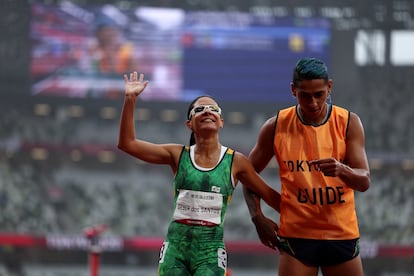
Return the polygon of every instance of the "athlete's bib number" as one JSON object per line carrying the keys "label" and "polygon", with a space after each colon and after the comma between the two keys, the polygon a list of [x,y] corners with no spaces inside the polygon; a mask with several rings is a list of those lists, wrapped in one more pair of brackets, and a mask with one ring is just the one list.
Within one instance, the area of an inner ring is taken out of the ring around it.
{"label": "athlete's bib number", "polygon": [[221,222],[221,215],[223,200],[222,194],[208,192],[204,192],[187,190],[179,190],[179,194],[177,199],[176,206],[174,213],[173,218],[178,221],[183,220],[194,220],[203,221],[214,224],[219,225]]}

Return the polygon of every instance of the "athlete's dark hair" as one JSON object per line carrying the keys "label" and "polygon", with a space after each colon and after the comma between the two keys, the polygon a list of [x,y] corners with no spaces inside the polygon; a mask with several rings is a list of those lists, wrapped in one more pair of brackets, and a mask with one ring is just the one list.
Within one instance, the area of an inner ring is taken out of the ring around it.
{"label": "athlete's dark hair", "polygon": [[292,81],[295,86],[298,85],[298,82],[303,80],[324,79],[327,83],[329,79],[327,67],[324,62],[316,58],[301,58],[296,64],[293,72],[293,76]]}
{"label": "athlete's dark hair", "polygon": [[[217,102],[212,96],[206,95],[203,95],[196,97],[190,104],[187,111],[187,120],[190,120],[191,112],[194,107],[195,103],[201,98],[202,98],[206,97],[211,99]],[[189,145],[191,146],[195,144],[195,139],[193,131],[190,136],[190,138]]]}

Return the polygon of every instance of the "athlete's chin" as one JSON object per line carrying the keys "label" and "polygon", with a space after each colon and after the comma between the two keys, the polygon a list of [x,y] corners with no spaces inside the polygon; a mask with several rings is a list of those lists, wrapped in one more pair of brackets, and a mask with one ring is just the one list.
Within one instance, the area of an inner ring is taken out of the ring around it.
{"label": "athlete's chin", "polygon": [[220,128],[217,125],[213,124],[205,124],[201,126],[200,129],[203,130],[207,130],[216,131]]}

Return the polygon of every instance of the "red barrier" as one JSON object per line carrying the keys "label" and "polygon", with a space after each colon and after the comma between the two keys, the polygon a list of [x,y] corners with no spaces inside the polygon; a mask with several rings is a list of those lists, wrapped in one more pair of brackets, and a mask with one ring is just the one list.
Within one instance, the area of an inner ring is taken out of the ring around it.
{"label": "red barrier", "polygon": [[[36,236],[12,233],[0,233],[0,246],[5,245],[19,247],[25,247],[29,248],[33,247],[60,250],[89,250],[90,243],[86,234],[92,233],[87,231],[83,235],[60,235]],[[161,247],[163,241],[163,237],[134,237],[126,238],[114,236],[108,236],[102,235],[99,240],[99,245],[103,251],[119,252],[124,250],[139,251],[158,251]],[[361,241],[361,253],[362,257],[367,257],[371,258],[378,257],[414,257],[414,246],[396,245],[381,245],[374,242],[365,242]],[[277,254],[277,252],[266,247],[258,241],[226,241],[227,251],[235,253],[262,254]],[[105,229],[93,229],[96,230],[102,230],[95,233],[101,233]]]}

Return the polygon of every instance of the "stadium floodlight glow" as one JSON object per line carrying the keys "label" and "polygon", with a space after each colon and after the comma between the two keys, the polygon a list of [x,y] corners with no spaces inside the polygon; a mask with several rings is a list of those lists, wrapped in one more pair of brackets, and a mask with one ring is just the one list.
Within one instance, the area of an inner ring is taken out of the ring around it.
{"label": "stadium floodlight glow", "polygon": [[50,114],[51,110],[51,108],[49,104],[35,104],[34,107],[34,114],[38,116],[48,116]]}
{"label": "stadium floodlight glow", "polygon": [[118,114],[115,108],[111,107],[104,107],[100,110],[100,114],[101,118],[106,119],[113,119],[117,117],[118,115]]}
{"label": "stadium floodlight glow", "polygon": [[160,115],[161,120],[164,122],[174,122],[178,120],[179,114],[177,110],[173,109],[166,109],[168,110],[163,110]]}
{"label": "stadium floodlight glow", "polygon": [[31,150],[31,155],[32,159],[40,161],[45,160],[48,158],[49,154],[48,150],[43,148],[37,147],[36,147]]}
{"label": "stadium floodlight glow", "polygon": [[79,117],[83,117],[84,113],[84,108],[82,106],[78,105],[73,105],[68,107],[68,113],[70,117],[79,118]]}
{"label": "stadium floodlight glow", "polygon": [[232,124],[239,125],[244,124],[246,121],[246,117],[244,113],[240,112],[235,112],[236,111],[232,112],[228,112],[226,120],[227,121]]}
{"label": "stadium floodlight glow", "polygon": [[151,111],[149,109],[145,108],[140,108],[136,111],[135,115],[135,119],[141,121],[147,121],[151,119]]}

